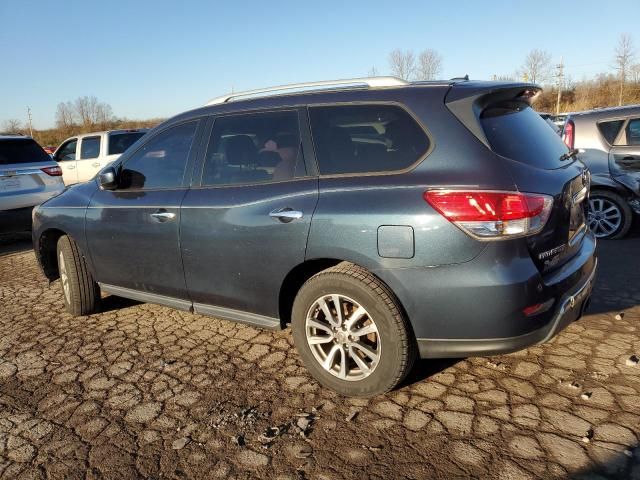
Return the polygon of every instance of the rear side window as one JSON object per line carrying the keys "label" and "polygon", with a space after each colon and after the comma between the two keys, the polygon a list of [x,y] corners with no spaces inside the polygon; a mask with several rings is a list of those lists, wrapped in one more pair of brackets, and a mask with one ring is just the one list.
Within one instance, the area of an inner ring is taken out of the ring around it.
{"label": "rear side window", "polygon": [[101,137],[97,136],[93,137],[86,137],[81,140],[80,155],[80,159],[89,159],[98,158],[100,154],[100,145]]}
{"label": "rear side window", "polygon": [[147,132],[137,132],[133,133],[124,133],[112,134],[108,136],[108,155],[121,154],[125,151],[134,143],[143,136]]}
{"label": "rear side window", "polygon": [[177,188],[182,186],[184,173],[191,149],[198,122],[192,121],[171,127],[155,136],[139,149],[124,163],[119,180],[119,189],[146,189]]}
{"label": "rear side window", "polygon": [[305,176],[305,170],[297,111],[278,111],[274,112],[252,113],[220,117],[215,120],[207,150],[202,179],[202,186],[250,184],[290,180],[297,176]]}
{"label": "rear side window", "polygon": [[36,162],[51,162],[51,158],[33,139],[9,139],[5,140],[0,140],[0,165],[18,164]]}
{"label": "rear side window", "polygon": [[615,120],[613,121],[609,121],[599,122],[597,125],[600,132],[604,138],[609,144],[613,144],[625,120]]}
{"label": "rear side window", "polygon": [[309,107],[312,132],[320,174],[324,175],[387,172],[391,172],[406,169],[422,158],[429,148],[429,140],[425,132],[404,109],[391,105],[335,105],[337,106]]}
{"label": "rear side window", "polygon": [[635,146],[640,145],[640,117],[635,119],[631,119],[628,123],[626,129],[627,145],[631,146]]}
{"label": "rear side window", "polygon": [[542,169],[553,169],[566,165],[569,161],[561,161],[560,157],[569,150],[561,139],[532,108],[527,105],[516,103],[487,108],[481,113],[481,121],[483,129],[493,151],[502,156]]}

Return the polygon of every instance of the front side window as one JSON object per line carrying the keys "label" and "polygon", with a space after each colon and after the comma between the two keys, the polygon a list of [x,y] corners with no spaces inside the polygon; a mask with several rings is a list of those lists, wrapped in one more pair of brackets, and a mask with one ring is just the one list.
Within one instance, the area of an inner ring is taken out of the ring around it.
{"label": "front side window", "polygon": [[312,107],[309,109],[313,139],[321,175],[390,172],[406,169],[418,161],[428,151],[429,139],[423,130],[405,110],[397,106],[389,105],[339,105],[333,106]]}
{"label": "front side window", "polygon": [[635,118],[637,119],[632,119],[628,122],[626,130],[627,141],[627,145],[632,146],[636,146],[640,145],[640,118]]}
{"label": "front side window", "polygon": [[76,155],[77,139],[72,139],[66,143],[60,148],[55,156],[56,161],[63,161],[74,160],[76,159]]}
{"label": "front side window", "polygon": [[119,189],[154,189],[179,188],[183,183],[184,173],[195,135],[198,122],[192,121],[171,127],[154,137],[132,155],[123,165],[119,177]]}
{"label": "front side window", "polygon": [[280,111],[234,115],[216,118],[208,145],[202,178],[202,186],[263,183],[288,180],[305,174],[297,111]]}
{"label": "front side window", "polygon": [[91,159],[98,158],[100,154],[100,143],[101,139],[98,135],[94,137],[87,137],[83,138],[81,142],[80,153],[80,159]]}

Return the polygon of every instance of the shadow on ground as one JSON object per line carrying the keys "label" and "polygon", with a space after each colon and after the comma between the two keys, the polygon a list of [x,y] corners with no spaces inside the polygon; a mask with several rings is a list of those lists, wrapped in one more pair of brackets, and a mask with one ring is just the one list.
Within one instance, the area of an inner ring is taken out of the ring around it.
{"label": "shadow on ground", "polygon": [[32,249],[31,232],[23,232],[25,233],[6,234],[0,235],[0,257],[11,254],[24,252]]}
{"label": "shadow on ground", "polygon": [[621,310],[632,308],[640,304],[640,257],[638,249],[638,238],[640,238],[640,222],[636,222],[633,229],[625,239],[617,240],[602,240],[598,242],[598,271],[591,304],[588,313],[593,314],[612,312],[617,313]]}

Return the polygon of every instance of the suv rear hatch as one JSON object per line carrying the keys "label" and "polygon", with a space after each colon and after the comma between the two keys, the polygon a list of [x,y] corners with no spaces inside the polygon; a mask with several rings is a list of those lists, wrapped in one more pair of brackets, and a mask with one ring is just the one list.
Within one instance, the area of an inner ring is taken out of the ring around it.
{"label": "suv rear hatch", "polygon": [[446,98],[447,106],[470,131],[491,150],[502,158],[512,177],[519,192],[544,194],[553,197],[553,205],[547,222],[540,232],[526,238],[529,251],[534,262],[541,272],[547,272],[559,267],[572,258],[580,249],[586,229],[586,201],[590,178],[587,168],[573,156],[569,156],[569,150],[561,139],[531,107],[531,102],[541,89],[533,84],[512,84],[474,83],[470,82],[453,85]]}
{"label": "suv rear hatch", "polygon": [[43,200],[39,196],[50,184],[55,183],[52,177],[61,176],[61,170],[46,152],[32,139],[28,137],[18,137],[14,138],[0,138],[0,199],[2,199],[0,209],[12,209],[33,206]]}

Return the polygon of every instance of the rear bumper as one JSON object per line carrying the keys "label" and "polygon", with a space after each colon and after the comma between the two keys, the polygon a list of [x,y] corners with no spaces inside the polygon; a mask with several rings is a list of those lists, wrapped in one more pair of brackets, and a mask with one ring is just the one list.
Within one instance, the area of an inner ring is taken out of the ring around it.
{"label": "rear bumper", "polygon": [[562,297],[550,322],[546,326],[525,334],[513,337],[485,339],[417,339],[420,358],[456,358],[472,356],[482,356],[509,353],[523,349],[533,345],[547,342],[571,323],[581,317],[589,304],[597,267],[597,259],[594,260],[593,268],[586,280],[571,291]]}
{"label": "rear bumper", "polygon": [[9,210],[0,210],[0,233],[13,233],[32,230],[32,213],[33,207],[27,207],[25,208],[21,208]]}
{"label": "rear bumper", "polygon": [[[542,274],[535,265],[525,241],[492,242],[473,260],[460,264],[428,268],[382,269],[372,271],[385,282],[397,296],[410,322],[423,358],[454,358],[512,352],[549,339],[580,316],[590,294],[596,267],[596,239],[590,231],[584,233],[580,248],[571,259],[555,270]],[[524,312],[525,307],[551,302],[550,309],[528,317]],[[568,309],[572,298],[574,306]]]}

